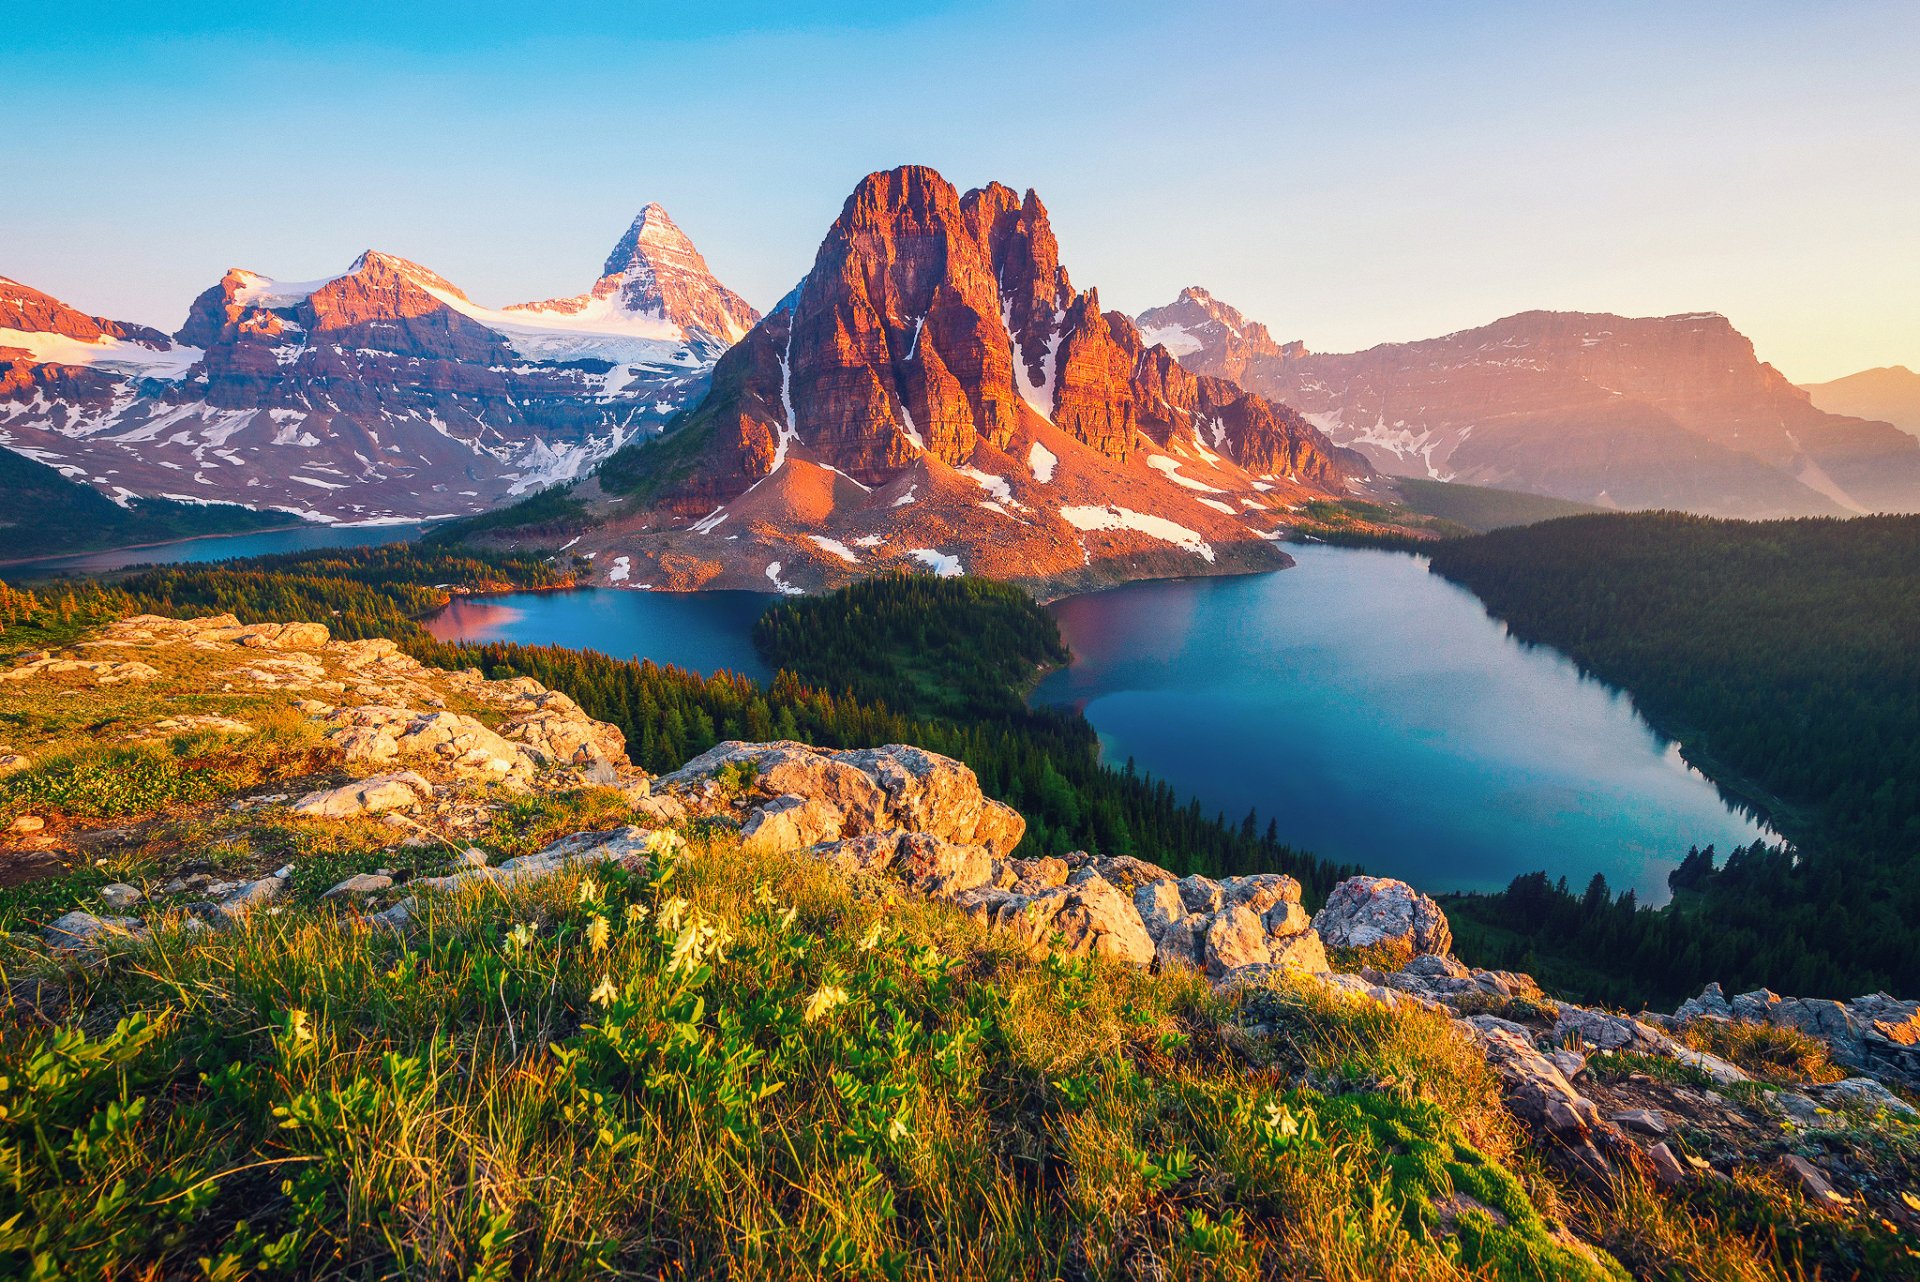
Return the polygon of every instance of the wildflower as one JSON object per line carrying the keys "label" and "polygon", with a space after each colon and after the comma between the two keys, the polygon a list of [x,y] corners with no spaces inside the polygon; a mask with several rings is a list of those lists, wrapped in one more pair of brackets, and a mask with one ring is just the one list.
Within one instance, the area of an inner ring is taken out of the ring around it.
{"label": "wildflower", "polygon": [[848,1003],[849,997],[843,988],[832,985],[823,985],[808,997],[804,1005],[803,1014],[805,1022],[813,1023],[828,1016],[837,1008]]}
{"label": "wildflower", "polygon": [[678,833],[665,829],[660,829],[653,832],[648,838],[646,848],[649,853],[657,855],[671,855],[685,843]]}
{"label": "wildflower", "polygon": [[579,883],[578,901],[583,904],[589,904],[598,901],[601,895],[601,889],[596,880],[591,876],[587,876]]}
{"label": "wildflower", "polygon": [[660,906],[657,919],[659,932],[663,938],[679,931],[686,912],[690,905],[683,897],[676,896]]}
{"label": "wildflower", "polygon": [[296,1044],[311,1042],[315,1038],[311,1028],[309,1014],[301,1008],[290,1008],[287,1012],[287,1032],[289,1040]]}
{"label": "wildflower", "polygon": [[648,909],[643,905],[635,903],[627,906],[625,910],[625,921],[630,926],[637,926],[644,922],[648,914]]}
{"label": "wildflower", "polygon": [[590,920],[586,929],[586,938],[592,950],[596,953],[605,951],[608,946],[611,931],[609,921],[604,915],[596,914]]}
{"label": "wildflower", "polygon": [[517,950],[526,949],[534,941],[534,933],[531,927],[524,923],[516,923],[507,936],[511,946]]}
{"label": "wildflower", "polygon": [[604,974],[598,986],[590,993],[589,1000],[593,1003],[604,1007],[610,1005],[618,995],[609,975]]}
{"label": "wildflower", "polygon": [[885,922],[877,919],[859,943],[859,950],[863,952],[869,952],[879,945],[885,935]]}

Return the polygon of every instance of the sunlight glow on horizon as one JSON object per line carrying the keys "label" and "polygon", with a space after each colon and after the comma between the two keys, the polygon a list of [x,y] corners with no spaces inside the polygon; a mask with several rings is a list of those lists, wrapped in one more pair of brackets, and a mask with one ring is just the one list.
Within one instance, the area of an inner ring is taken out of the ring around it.
{"label": "sunlight glow on horizon", "polygon": [[1287,339],[1332,351],[1434,336],[1534,308],[1632,313],[1724,312],[1789,378],[1810,383],[1885,364],[1920,367],[1920,166],[1920,7],[1905,3],[1624,5],[1554,13],[1519,4],[1222,4],[1193,15],[1135,2],[781,6],[741,0],[694,8],[562,0],[539,14],[487,0],[396,8],[347,0],[292,12],[228,3],[22,14],[0,60],[0,106],[29,150],[0,223],[0,271],[91,312],[175,329],[192,298],[234,265],[293,280],[337,273],[369,245],[422,261],[489,306],[581,291],[641,204],[663,202],[724,281],[764,309],[803,275],[848,190],[870,170],[925,162],[964,188],[996,178],[1046,200],[1076,285],[1099,287],[1103,304],[1136,313],[1198,283]]}

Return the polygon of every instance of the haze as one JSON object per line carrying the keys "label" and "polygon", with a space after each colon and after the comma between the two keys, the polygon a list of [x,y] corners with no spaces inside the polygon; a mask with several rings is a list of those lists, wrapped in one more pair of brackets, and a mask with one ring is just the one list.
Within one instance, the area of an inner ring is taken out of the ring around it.
{"label": "haze", "polygon": [[865,172],[907,161],[930,164],[966,186],[993,179],[1037,189],[1050,206],[1075,282],[1101,286],[1103,304],[1135,312],[1200,282],[1284,336],[1327,351],[1430,336],[1534,307],[1654,314],[1722,310],[1791,378],[1807,382],[1920,359],[1920,175],[1920,8],[1904,3],[1553,6],[1221,3],[1191,13],[1147,4],[456,4],[377,5],[354,0],[304,14],[235,4],[105,5],[10,14],[0,104],[17,142],[10,197],[0,211],[0,271],[98,313],[176,328],[191,297],[232,265],[297,279],[334,273],[369,245],[421,260],[489,304],[579,291],[640,204],[663,201],[723,279],[764,308],[802,275],[845,194]]}

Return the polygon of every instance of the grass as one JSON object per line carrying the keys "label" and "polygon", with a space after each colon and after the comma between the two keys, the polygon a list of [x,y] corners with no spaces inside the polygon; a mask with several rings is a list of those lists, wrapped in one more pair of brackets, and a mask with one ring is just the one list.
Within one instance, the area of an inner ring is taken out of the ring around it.
{"label": "grass", "polygon": [[950,911],[797,859],[747,860],[721,835],[645,877],[609,871],[428,903],[411,943],[298,908],[213,936],[163,926],[154,945],[81,966],[22,947],[3,954],[6,977],[64,984],[71,1007],[56,1025],[14,1015],[0,1042],[0,1140],[10,1178],[0,1186],[0,1274],[25,1277],[184,1275],[374,1277],[1137,1277],[1620,1277],[1558,1232],[1556,1194],[1529,1169],[1480,1062],[1446,1026],[1322,998],[1268,991],[1282,1032],[1250,1048],[1221,1029],[1219,1003],[1196,976],[1156,977],[1098,962],[1034,961]]}
{"label": "grass", "polygon": [[1834,1062],[1827,1044],[1797,1029],[1751,1022],[1703,1019],[1691,1021],[1680,1030],[1680,1039],[1690,1047],[1725,1058],[1758,1080],[1775,1084],[1824,1083],[1839,1081],[1849,1074]]}

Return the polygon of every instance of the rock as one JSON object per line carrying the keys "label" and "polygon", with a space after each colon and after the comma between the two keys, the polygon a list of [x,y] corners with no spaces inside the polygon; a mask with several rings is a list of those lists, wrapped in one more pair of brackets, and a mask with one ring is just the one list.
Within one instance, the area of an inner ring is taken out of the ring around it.
{"label": "rock", "polygon": [[7,980],[5,992],[6,1005],[19,1015],[35,1016],[50,1021],[59,1019],[67,1010],[69,1003],[67,989],[49,980],[35,976]]}
{"label": "rock", "polygon": [[409,808],[422,799],[434,797],[433,785],[412,770],[368,778],[336,788],[316,791],[305,795],[293,804],[292,811],[304,817],[338,819]]}
{"label": "rock", "polygon": [[1596,1050],[1630,1051],[1676,1056],[1682,1048],[1663,1032],[1633,1018],[1560,1003],[1553,1034],[1556,1040],[1578,1039],[1583,1046]]}
{"label": "rock", "polygon": [[1074,871],[1064,859],[1051,856],[1030,858],[1009,858],[1003,861],[1003,876],[1006,887],[1017,889],[1022,893],[1033,894],[1045,889],[1066,885]]}
{"label": "rock", "polygon": [[895,866],[910,886],[929,894],[950,897],[987,884],[994,875],[994,858],[985,846],[958,844],[922,833],[899,834]]}
{"label": "rock", "polygon": [[7,752],[0,752],[0,776],[16,773],[27,768],[31,765],[30,759],[22,754]]}
{"label": "rock", "polygon": [[144,941],[150,937],[150,931],[140,919],[121,916],[103,917],[75,909],[52,921],[42,934],[49,945],[58,949],[86,951],[114,941]]}
{"label": "rock", "polygon": [[1587,1069],[1587,1057],[1579,1051],[1564,1047],[1552,1049],[1546,1052],[1548,1058],[1561,1072],[1571,1082]]}
{"label": "rock", "polygon": [[461,852],[456,861],[457,865],[468,868],[488,866],[490,859],[486,852],[475,847],[470,847]]}
{"label": "rock", "polygon": [[1244,905],[1231,905],[1216,912],[1205,929],[1204,942],[1205,969],[1210,976],[1218,979],[1239,968],[1271,961],[1267,928],[1258,914]]}
{"label": "rock", "polygon": [[911,746],[894,744],[877,749],[852,750],[835,754],[836,760],[861,770],[881,789],[891,826],[935,836],[958,844],[984,846],[995,855],[1005,857],[1019,844],[1026,827],[1024,818],[1011,808],[982,794],[975,773],[961,762]]}
{"label": "rock", "polygon": [[325,625],[311,622],[254,624],[242,629],[232,639],[242,646],[301,651],[316,651],[326,647],[330,639],[329,629]]}
{"label": "rock", "polygon": [[672,826],[685,820],[688,814],[686,806],[677,798],[666,795],[648,795],[631,800],[632,809],[636,815],[645,818],[662,827]]}
{"label": "rock", "polygon": [[1158,943],[1164,933],[1185,920],[1189,914],[1175,881],[1169,879],[1143,882],[1134,889],[1133,896],[1135,908],[1150,936]]}
{"label": "rock", "polygon": [[1780,1158],[1779,1165],[1784,1175],[1801,1189],[1808,1199],[1821,1206],[1845,1205],[1850,1199],[1840,1194],[1822,1172],[1806,1159],[1794,1154],[1787,1154]]}
{"label": "rock", "polygon": [[1854,1107],[1881,1110],[1907,1118],[1920,1117],[1920,1111],[1875,1079],[1864,1077],[1852,1077],[1841,1081],[1803,1088],[1827,1106]]}
{"label": "rock", "polygon": [[1557,1139],[1590,1174],[1605,1176],[1609,1166],[1593,1143],[1589,1133],[1603,1124],[1597,1107],[1574,1089],[1556,1065],[1537,1050],[1525,1028],[1484,1014],[1457,1021],[1477,1040],[1502,1081],[1508,1105],[1518,1117]]}
{"label": "rock", "polygon": [[144,893],[133,885],[115,882],[102,887],[99,893],[103,905],[111,911],[117,913],[122,913],[140,903],[145,899]]}
{"label": "rock", "polygon": [[741,849],[747,854],[761,856],[798,849],[836,840],[841,836],[844,816],[838,808],[823,799],[784,793],[758,807],[750,814],[741,830]]}
{"label": "rock", "polygon": [[1327,974],[1331,969],[1322,941],[1316,932],[1308,929],[1288,936],[1270,937],[1269,952],[1271,964],[1316,975]]}
{"label": "rock", "polygon": [[1673,1188],[1687,1179],[1688,1171],[1665,1142],[1654,1145],[1647,1153],[1655,1180],[1663,1188]]}
{"label": "rock", "polygon": [[393,885],[393,879],[387,875],[361,873],[349,877],[333,886],[323,893],[321,899],[326,900],[373,895],[388,889]]}
{"label": "rock", "polygon": [[1700,995],[1685,1002],[1674,1012],[1674,1019],[1681,1024],[1702,1017],[1712,1017],[1726,1019],[1731,1017],[1731,1009],[1719,982],[1712,982],[1705,987]]}
{"label": "rock", "polygon": [[1110,884],[1125,893],[1136,894],[1139,889],[1149,884],[1172,884],[1176,880],[1171,873],[1160,867],[1131,856],[1119,856],[1091,860],[1088,866]]}
{"label": "rock", "polygon": [[1282,874],[1256,874],[1248,876],[1226,878],[1219,882],[1222,906],[1243,906],[1258,914],[1266,914],[1270,908],[1283,904],[1299,904],[1302,889],[1296,879]]}
{"label": "rock", "polygon": [[1401,948],[1415,956],[1449,954],[1453,938],[1445,915],[1434,900],[1401,881],[1386,878],[1354,877],[1337,884],[1323,908],[1313,918],[1313,927],[1330,947],[1343,948],[1369,948],[1383,945]]}
{"label": "rock", "polygon": [[217,905],[218,914],[231,923],[237,923],[278,899],[284,894],[288,883],[285,879],[269,876],[242,884]]}
{"label": "rock", "polygon": [[1665,1117],[1659,1111],[1650,1109],[1631,1109],[1614,1114],[1612,1120],[1617,1124],[1627,1128],[1658,1136],[1667,1135],[1671,1129]]}
{"label": "rock", "polygon": [[678,770],[653,781],[652,792],[690,792],[711,781],[740,780],[748,795],[766,800],[788,794],[830,806],[840,815],[840,830],[851,837],[888,827],[920,827],[913,824],[881,824],[880,816],[888,797],[870,774],[836,754],[796,742],[782,741],[760,744],[727,740],[686,763]]}
{"label": "rock", "polygon": [[20,815],[13,820],[9,827],[10,832],[18,834],[25,834],[41,831],[45,826],[45,821],[42,817],[31,815]]}
{"label": "rock", "polygon": [[1223,893],[1220,883],[1200,875],[1191,875],[1179,880],[1177,884],[1183,902],[1189,912],[1197,914],[1210,914],[1219,910],[1223,902]]}
{"label": "rock", "polygon": [[1095,955],[1109,957],[1143,966],[1153,961],[1156,948],[1127,897],[1098,877],[1076,885],[1055,888],[1030,896],[984,887],[957,898],[961,905],[990,924],[1019,936],[1036,954],[1051,950],[1071,956]]}

